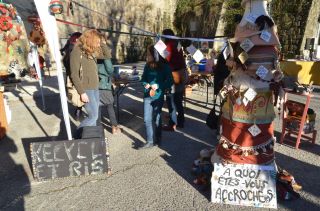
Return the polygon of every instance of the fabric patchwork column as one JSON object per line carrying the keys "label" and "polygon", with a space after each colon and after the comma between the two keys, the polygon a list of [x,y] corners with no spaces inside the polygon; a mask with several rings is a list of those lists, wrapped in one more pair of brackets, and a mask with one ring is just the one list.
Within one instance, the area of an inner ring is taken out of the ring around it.
{"label": "fabric patchwork column", "polygon": [[236,27],[235,36],[230,40],[229,47],[231,52],[227,62],[231,73],[225,81],[225,85],[224,89],[227,94],[222,110],[222,115],[221,120],[222,128],[220,141],[212,160],[213,162],[217,162],[241,164],[252,164],[265,165],[272,164],[274,160],[274,140],[273,122],[275,115],[274,109],[275,101],[279,92],[280,82],[283,74],[279,67],[279,63],[278,59],[280,43],[277,34],[277,28],[267,11],[267,0],[243,0],[241,5],[245,8],[245,12],[241,21]]}

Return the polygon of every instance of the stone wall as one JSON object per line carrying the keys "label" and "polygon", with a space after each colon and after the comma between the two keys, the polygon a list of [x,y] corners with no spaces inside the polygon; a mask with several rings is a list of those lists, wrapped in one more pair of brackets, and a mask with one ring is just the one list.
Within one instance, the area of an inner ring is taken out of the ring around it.
{"label": "stone wall", "polygon": [[306,38],[315,38],[315,46],[320,44],[319,42],[318,44],[319,35],[319,31],[320,11],[320,1],[318,0],[313,0],[312,4],[307,21],[302,43],[300,48],[301,52],[303,50],[305,46]]}

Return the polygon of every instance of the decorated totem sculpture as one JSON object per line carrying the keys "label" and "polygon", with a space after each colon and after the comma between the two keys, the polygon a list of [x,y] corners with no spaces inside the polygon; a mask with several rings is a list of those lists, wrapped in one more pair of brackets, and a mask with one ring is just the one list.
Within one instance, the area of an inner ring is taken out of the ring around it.
{"label": "decorated totem sculpture", "polygon": [[4,76],[7,75],[13,75],[17,78],[19,78],[21,73],[27,66],[28,43],[26,34],[23,23],[15,8],[10,4],[0,3],[0,75]]}
{"label": "decorated totem sculpture", "polygon": [[245,7],[245,12],[241,21],[236,27],[235,36],[230,41],[227,48],[228,54],[227,64],[231,72],[229,77],[225,80],[221,95],[226,99],[222,109],[221,123],[222,127],[220,140],[215,153],[212,157],[212,163],[252,164],[265,165],[273,164],[275,156],[274,151],[274,144],[275,142],[273,124],[272,123],[275,116],[274,107],[276,104],[281,87],[280,84],[283,74],[279,67],[279,48],[280,44],[277,34],[277,30],[274,22],[267,12],[267,3],[271,0],[242,0],[242,6]]}

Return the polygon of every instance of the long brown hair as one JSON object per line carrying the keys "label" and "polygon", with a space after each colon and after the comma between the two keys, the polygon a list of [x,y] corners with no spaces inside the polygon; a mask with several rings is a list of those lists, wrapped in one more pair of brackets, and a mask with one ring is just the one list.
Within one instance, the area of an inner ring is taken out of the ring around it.
{"label": "long brown hair", "polygon": [[100,33],[97,30],[93,29],[89,29],[91,30],[87,30],[80,36],[79,41],[80,46],[84,53],[90,56],[93,56],[94,53],[98,53],[100,49],[100,41],[101,37]]}
{"label": "long brown hair", "polygon": [[[166,60],[161,57],[158,53],[154,47],[154,45],[149,45],[147,48],[147,56],[149,52],[150,56],[152,56],[153,60],[154,61],[149,61],[148,60],[147,65],[150,67],[154,69],[161,70],[163,65],[166,63]],[[158,55],[158,61],[156,61],[155,54],[156,52]]]}

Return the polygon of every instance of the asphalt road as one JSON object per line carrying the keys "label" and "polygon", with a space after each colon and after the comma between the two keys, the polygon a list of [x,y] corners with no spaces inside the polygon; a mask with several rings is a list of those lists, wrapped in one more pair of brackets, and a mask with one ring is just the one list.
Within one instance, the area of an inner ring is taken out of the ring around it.
{"label": "asphalt road", "polygon": [[[163,132],[163,145],[147,150],[137,150],[137,147],[145,142],[144,137],[142,95],[140,87],[126,89],[120,100],[120,122],[123,127],[123,134],[111,136],[107,120],[103,120],[110,146],[110,155],[112,171],[111,175],[101,175],[64,178],[42,182],[38,182],[33,179],[31,168],[28,162],[29,157],[29,143],[37,141],[66,140],[66,135],[60,105],[59,95],[56,93],[55,78],[45,80],[46,110],[42,111],[42,105],[36,83],[28,83],[28,86],[23,86],[25,90],[15,91],[10,94],[10,107],[12,111],[12,120],[7,137],[0,141],[0,210],[259,210],[255,208],[215,204],[210,203],[210,192],[202,190],[193,184],[193,177],[190,173],[192,163],[197,157],[201,149],[213,147],[216,143],[214,132],[205,126],[205,118],[212,106],[204,107],[205,97],[201,90],[193,92],[187,103],[185,128],[176,132]],[[309,143],[301,143],[301,150],[295,150],[292,146],[276,144],[276,160],[278,164],[293,174],[298,182],[303,186],[300,199],[293,201],[278,202],[278,210],[320,210],[320,185],[319,181],[320,163],[320,139],[318,134],[317,142],[314,146]],[[317,127],[319,132],[320,98],[320,90],[317,88],[311,107],[319,114],[317,118]],[[281,124],[278,117],[275,122],[275,133],[279,137]],[[72,123],[73,127],[77,124],[76,120]]]}

